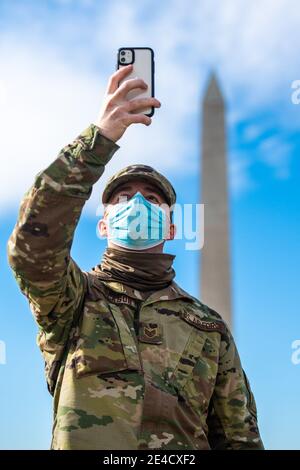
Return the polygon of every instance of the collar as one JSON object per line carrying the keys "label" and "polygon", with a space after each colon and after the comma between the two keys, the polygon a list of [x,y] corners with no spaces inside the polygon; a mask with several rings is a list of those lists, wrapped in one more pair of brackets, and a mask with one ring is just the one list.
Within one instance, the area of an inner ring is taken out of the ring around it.
{"label": "collar", "polygon": [[113,281],[99,281],[95,275],[92,276],[95,277],[94,282],[96,285],[100,282],[108,288],[113,291],[117,293],[124,294],[136,300],[142,301],[146,305],[156,302],[164,300],[173,300],[182,298],[194,303],[197,299],[189,294],[185,291],[174,281],[168,286],[162,289],[148,292],[140,291],[121,283]]}

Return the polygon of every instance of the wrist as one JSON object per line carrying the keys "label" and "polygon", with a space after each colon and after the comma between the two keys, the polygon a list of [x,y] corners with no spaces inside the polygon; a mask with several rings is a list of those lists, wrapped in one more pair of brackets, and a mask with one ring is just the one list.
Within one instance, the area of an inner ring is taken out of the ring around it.
{"label": "wrist", "polygon": [[118,139],[115,138],[112,134],[105,130],[100,126],[97,124],[94,125],[99,129],[99,133],[106,138],[115,143]]}

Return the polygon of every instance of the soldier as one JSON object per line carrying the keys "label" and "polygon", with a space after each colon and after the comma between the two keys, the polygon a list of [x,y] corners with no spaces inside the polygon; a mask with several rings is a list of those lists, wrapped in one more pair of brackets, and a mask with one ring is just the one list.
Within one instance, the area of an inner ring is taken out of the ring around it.
{"label": "soldier", "polygon": [[[164,241],[174,239],[175,227],[172,221],[172,207],[176,199],[176,193],[170,182],[153,168],[143,165],[132,165],[122,170],[109,180],[104,190],[102,200],[106,208],[103,219],[99,223],[100,234],[108,236],[108,244],[101,262],[88,272],[82,271],[70,255],[74,233],[84,204],[91,194],[93,185],[103,173],[105,166],[120,146],[116,143],[132,123],[151,124],[151,119],[140,111],[150,106],[161,107],[156,98],[138,98],[129,101],[125,97],[130,90],[147,86],[141,79],[132,79],[117,85],[132,69],[130,65],[115,72],[110,78],[99,117],[70,144],[64,147],[51,165],[36,175],[35,181],[22,200],[18,220],[8,242],[8,260],[21,290],[26,295],[39,329],[37,341],[45,362],[45,371],[48,388],[54,399],[54,419],[51,449],[162,449],[263,449],[257,423],[256,405],[232,335],[219,314],[179,287],[174,280],[175,274],[172,264],[175,256],[163,252]],[[151,237],[132,237],[129,220],[138,206],[142,208],[141,231],[151,230]]]}

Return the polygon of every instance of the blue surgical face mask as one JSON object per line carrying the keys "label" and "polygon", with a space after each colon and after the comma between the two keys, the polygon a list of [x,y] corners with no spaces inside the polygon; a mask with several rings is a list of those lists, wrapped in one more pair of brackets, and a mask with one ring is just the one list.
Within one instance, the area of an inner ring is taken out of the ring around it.
{"label": "blue surgical face mask", "polygon": [[121,202],[110,206],[107,217],[108,238],[115,244],[128,249],[138,250],[142,250],[153,247],[162,243],[166,236],[167,220],[165,211],[158,205],[151,203],[138,191],[131,199],[125,202]]}

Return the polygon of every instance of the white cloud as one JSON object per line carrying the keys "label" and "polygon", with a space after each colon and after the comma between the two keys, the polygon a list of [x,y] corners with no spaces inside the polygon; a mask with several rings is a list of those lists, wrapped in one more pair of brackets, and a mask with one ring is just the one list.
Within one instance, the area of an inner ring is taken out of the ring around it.
{"label": "white cloud", "polygon": [[229,163],[229,174],[231,191],[234,196],[238,196],[247,190],[251,190],[255,189],[256,185],[255,181],[251,178],[249,170],[251,166],[250,158],[240,153],[234,153]]}
{"label": "white cloud", "polygon": [[260,137],[262,131],[260,127],[257,125],[250,124],[249,127],[248,125],[244,131],[244,137],[246,141],[250,142]]}
{"label": "white cloud", "polygon": [[259,151],[261,160],[273,169],[276,176],[281,179],[287,179],[289,176],[289,168],[290,158],[292,150],[290,144],[283,142],[277,136],[273,136],[265,139],[261,142]]}
{"label": "white cloud", "polygon": [[[48,49],[30,49],[14,46],[14,56],[10,55],[11,43],[6,50],[2,43],[2,59],[5,64],[5,68],[1,78],[0,94],[1,104],[0,124],[3,136],[1,158],[3,163],[0,184],[0,207],[8,208],[19,200],[32,182],[36,173],[47,166],[57,155],[60,149],[74,138],[96,118],[105,89],[108,77],[104,73],[97,75],[77,69],[59,60]],[[167,110],[163,105],[154,118],[151,130],[144,125],[131,126],[124,137],[118,142],[121,148],[106,168],[104,180],[121,167],[132,163],[141,162],[152,165],[163,171],[180,171],[184,165],[180,158],[193,154],[193,142],[189,139],[183,140],[179,128],[181,121],[174,110],[169,116],[171,104]],[[96,186],[91,200],[87,205],[94,213],[96,201],[103,186],[102,182]]]}
{"label": "white cloud", "polygon": [[[97,116],[108,77],[114,70],[116,49],[123,45],[148,45],[154,48],[156,61],[156,95],[162,103],[161,109],[157,110],[150,128],[140,125],[131,127],[119,142],[121,148],[107,167],[104,180],[121,167],[137,161],[150,164],[174,178],[179,173],[191,173],[197,170],[200,117],[200,101],[209,68],[215,65],[225,92],[230,126],[242,120],[253,119],[258,111],[279,103],[290,107],[290,82],[298,77],[299,10],[296,0],[263,0],[259,1],[214,0],[185,2],[174,0],[154,4],[148,1],[132,2],[101,2],[83,1],[84,14],[73,14],[73,1],[61,2],[65,16],[56,14],[54,19],[51,12],[35,15],[34,2],[27,7],[24,23],[19,19],[18,26],[2,33],[0,40],[1,73],[0,80],[0,122],[2,133],[2,171],[0,179],[0,208],[5,209],[17,203],[32,181],[34,175],[53,160],[62,146],[70,141]],[[230,175],[233,188],[249,187],[248,171],[252,162],[248,156],[247,163],[232,159]],[[288,174],[288,159],[277,156],[275,175]],[[103,183],[99,182],[87,206],[94,214]],[[278,114],[278,121],[284,130],[289,128],[289,112]],[[271,158],[266,151],[263,161],[269,166]],[[299,127],[300,119],[294,116],[293,127]]]}
{"label": "white cloud", "polygon": [[34,51],[18,44],[13,45],[14,55],[11,54],[11,44],[7,47],[2,43],[1,61],[6,65],[2,68],[1,81],[2,87],[5,91],[5,106],[1,108],[0,115],[1,137],[1,164],[2,168],[0,184],[0,191],[1,207],[5,208],[16,203],[31,184],[36,173],[47,166],[57,155],[60,149],[71,140],[88,125],[96,113],[95,99],[105,87],[102,80],[70,68],[58,60],[46,49]]}

